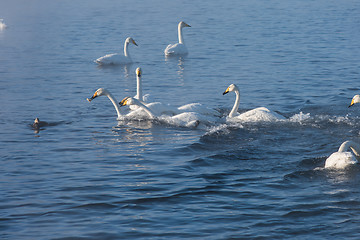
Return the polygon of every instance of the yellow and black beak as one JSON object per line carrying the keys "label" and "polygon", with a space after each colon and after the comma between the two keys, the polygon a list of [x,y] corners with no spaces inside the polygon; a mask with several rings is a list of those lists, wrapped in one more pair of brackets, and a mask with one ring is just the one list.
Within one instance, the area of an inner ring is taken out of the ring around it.
{"label": "yellow and black beak", "polygon": [[349,108],[355,104],[355,100],[353,98],[351,102],[351,104],[347,107]]}
{"label": "yellow and black beak", "polygon": [[87,98],[88,101],[90,102],[97,97],[98,97],[98,95],[96,91],[93,96],[91,98]]}
{"label": "yellow and black beak", "polygon": [[185,23],[186,28],[187,27],[191,27],[191,26]]}
{"label": "yellow and black beak", "polygon": [[136,69],[138,70],[136,72],[137,76],[141,77],[142,73],[140,69]]}
{"label": "yellow and black beak", "polygon": [[137,46],[138,46],[136,42],[133,40],[132,39],[132,43]]}
{"label": "yellow and black beak", "polygon": [[227,88],[223,93],[224,96],[226,94],[229,93],[229,88]]}
{"label": "yellow and black beak", "polygon": [[128,97],[126,97],[120,102],[119,103],[120,107],[128,105],[127,104]]}

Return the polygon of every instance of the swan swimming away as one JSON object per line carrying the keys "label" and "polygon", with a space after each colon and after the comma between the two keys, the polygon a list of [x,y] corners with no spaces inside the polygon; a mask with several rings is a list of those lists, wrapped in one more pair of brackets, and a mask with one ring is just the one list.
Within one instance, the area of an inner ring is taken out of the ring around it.
{"label": "swan swimming away", "polygon": [[178,23],[178,36],[179,42],[175,44],[169,44],[164,51],[164,52],[166,56],[177,55],[184,55],[188,53],[188,51],[185,45],[184,40],[182,34],[182,29],[185,27],[191,27],[191,26],[182,21]]}
{"label": "swan swimming away", "polygon": [[[338,151],[333,153],[326,159],[324,168],[328,168],[343,169],[351,165],[357,164],[360,159],[360,145],[352,141],[345,141],[340,146]],[[351,149],[353,151],[352,152],[347,150]]]}
{"label": "swan swimming away", "polygon": [[223,94],[224,95],[230,92],[235,92],[236,96],[236,99],[233,107],[231,111],[228,116],[227,120],[232,121],[254,122],[261,121],[268,121],[270,122],[285,119],[282,115],[275,113],[264,107],[259,107],[248,111],[244,113],[240,114],[237,112],[239,107],[240,101],[240,93],[238,88],[235,84],[231,84],[225,91]]}
{"label": "swan swimming away", "polygon": [[360,95],[355,95],[352,99],[351,104],[347,107],[350,107],[357,103],[360,103]]}
{"label": "swan swimming away", "polygon": [[116,110],[118,118],[116,119],[120,119],[122,116],[122,114],[120,112],[120,107],[117,100],[115,98],[109,91],[103,88],[99,88],[99,89],[95,91],[95,92],[91,98],[87,98],[88,101],[90,102],[94,99],[100,96],[107,96],[112,103]]}
{"label": "swan swimming away", "polygon": [[[191,112],[187,112],[178,114],[174,116],[156,116],[154,112],[149,108],[142,103],[137,99],[130,97],[125,97],[119,104],[120,106],[133,105],[137,105],[138,107],[143,109],[147,114],[149,118],[153,120],[154,119],[168,123],[173,125],[180,126],[196,128],[200,123],[199,117],[197,113]],[[132,115],[131,114],[131,113],[127,115],[128,116]]]}
{"label": "swan swimming away", "polygon": [[33,122],[32,127],[36,130],[38,130],[42,127],[50,125],[48,123],[44,121],[40,121],[39,118],[37,118],[34,120],[34,124]]}
{"label": "swan swimming away", "polygon": [[0,19],[0,30],[2,30],[6,28],[7,28],[7,26],[4,22],[3,19]]}
{"label": "swan swimming away", "polygon": [[125,40],[124,47],[124,55],[122,55],[118,53],[108,54],[95,60],[95,62],[99,64],[99,65],[122,64],[127,64],[132,63],[132,61],[128,48],[129,43],[131,43],[137,46],[138,46],[136,42],[130,37],[129,37]]}

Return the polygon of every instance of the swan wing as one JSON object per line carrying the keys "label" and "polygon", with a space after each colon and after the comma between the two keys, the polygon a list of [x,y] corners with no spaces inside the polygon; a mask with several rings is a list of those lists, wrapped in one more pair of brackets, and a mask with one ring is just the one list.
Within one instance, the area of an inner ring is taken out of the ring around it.
{"label": "swan wing", "polygon": [[203,115],[215,116],[219,116],[220,115],[219,112],[214,109],[209,108],[205,106],[200,103],[191,103],[179,107],[178,110],[182,112],[196,112]]}
{"label": "swan wing", "polygon": [[284,117],[279,114],[275,113],[264,107],[260,107],[248,111],[237,116],[233,119],[238,120],[244,122],[274,122],[280,120],[285,119]]}
{"label": "swan wing", "polygon": [[101,65],[114,64],[127,64],[132,62],[131,59],[132,58],[126,57],[117,53],[112,53],[114,54],[108,54],[95,60],[95,62]]}
{"label": "swan wing", "polygon": [[169,44],[164,51],[165,55],[183,55],[188,53],[188,51],[185,45],[180,43],[175,43],[177,44]]}

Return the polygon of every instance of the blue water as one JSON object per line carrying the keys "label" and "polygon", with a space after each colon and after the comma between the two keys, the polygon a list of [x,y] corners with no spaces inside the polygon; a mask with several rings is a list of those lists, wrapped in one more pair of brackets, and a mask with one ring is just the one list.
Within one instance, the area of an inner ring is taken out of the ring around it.
{"label": "blue water", "polygon": [[[282,0],[212,1],[138,1],[44,1],[1,0],[0,15],[9,28],[0,31],[0,194],[0,239],[288,239],[359,239],[360,225],[360,167],[356,166],[341,171],[323,170],[325,159],[346,140],[360,141],[360,106],[348,107],[353,96],[360,93],[360,1],[350,0],[288,1]],[[138,66],[143,70],[143,90],[154,100],[177,106],[197,102],[221,111],[223,118],[209,126],[193,129],[152,121],[117,121],[114,108],[106,97],[100,97],[90,103],[85,100],[101,87],[109,89],[119,100],[127,96],[134,96],[136,88],[135,70]],[[291,120],[271,123],[227,124],[224,119],[234,103],[234,93],[222,94],[230,83],[237,83],[241,93],[240,112],[262,106],[269,107]],[[127,66],[98,67],[93,60],[108,53],[122,52],[124,39],[130,35],[140,46],[129,46],[134,63]],[[163,51],[168,44],[177,42],[177,23],[182,20],[193,26],[184,30],[184,38],[190,53],[185,57],[165,59]],[[50,124],[35,132],[30,126],[36,117]]]}

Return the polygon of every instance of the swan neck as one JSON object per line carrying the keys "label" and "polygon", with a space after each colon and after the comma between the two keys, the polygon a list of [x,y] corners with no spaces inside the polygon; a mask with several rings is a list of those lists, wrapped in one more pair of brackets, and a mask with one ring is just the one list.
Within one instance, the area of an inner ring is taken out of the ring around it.
{"label": "swan neck", "polygon": [[135,98],[141,101],[144,101],[143,96],[142,90],[141,77],[139,76],[137,76],[137,93]]}
{"label": "swan neck", "polygon": [[339,148],[338,152],[345,152],[350,148],[356,156],[358,158],[360,158],[360,145],[352,141],[345,141],[344,144],[343,142]]}
{"label": "swan neck", "polygon": [[125,40],[124,47],[124,53],[125,57],[130,57],[130,55],[128,51],[128,47],[129,43],[126,41]]}
{"label": "swan neck", "polygon": [[234,105],[230,113],[229,112],[229,117],[231,118],[236,116],[237,115],[238,107],[239,109],[240,99],[240,94],[239,90],[235,90],[236,97]]}
{"label": "swan neck", "polygon": [[179,23],[178,30],[178,39],[180,44],[184,44],[184,42],[182,34],[182,28],[180,24]]}
{"label": "swan neck", "polygon": [[119,118],[122,116],[120,112],[120,107],[117,100],[115,98],[111,93],[107,93],[106,95],[110,100],[113,104],[116,110],[118,117]]}
{"label": "swan neck", "polygon": [[143,108],[146,113],[148,114],[151,119],[155,118],[155,115],[149,108],[139,101],[135,104],[137,105],[142,108]]}

